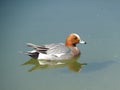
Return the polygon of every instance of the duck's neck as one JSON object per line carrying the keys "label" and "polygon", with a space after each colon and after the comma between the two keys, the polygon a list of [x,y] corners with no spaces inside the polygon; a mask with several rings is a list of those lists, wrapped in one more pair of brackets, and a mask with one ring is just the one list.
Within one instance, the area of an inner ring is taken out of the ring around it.
{"label": "duck's neck", "polygon": [[76,47],[76,44],[71,44],[73,43],[66,42],[65,45],[66,46]]}

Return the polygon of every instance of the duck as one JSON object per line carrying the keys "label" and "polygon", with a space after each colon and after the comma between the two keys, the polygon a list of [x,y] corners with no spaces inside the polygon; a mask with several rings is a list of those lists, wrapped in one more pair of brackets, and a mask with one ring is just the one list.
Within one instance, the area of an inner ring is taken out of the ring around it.
{"label": "duck", "polygon": [[86,43],[83,39],[82,41],[79,35],[75,33],[72,33],[68,35],[65,40],[65,43],[55,43],[42,45],[38,45],[30,43],[27,43],[26,45],[33,48],[33,49],[32,51],[28,51],[24,54],[26,54],[31,57],[39,60],[67,60],[80,55],[81,54],[80,50],[76,45],[80,43],[82,44],[86,44]]}

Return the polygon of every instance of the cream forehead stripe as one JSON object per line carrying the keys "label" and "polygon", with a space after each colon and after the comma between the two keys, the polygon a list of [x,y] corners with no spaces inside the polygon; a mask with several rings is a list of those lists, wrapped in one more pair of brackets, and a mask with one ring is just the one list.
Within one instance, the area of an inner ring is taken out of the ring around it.
{"label": "cream forehead stripe", "polygon": [[77,36],[78,39],[80,39],[80,36],[77,34],[73,33],[73,35]]}

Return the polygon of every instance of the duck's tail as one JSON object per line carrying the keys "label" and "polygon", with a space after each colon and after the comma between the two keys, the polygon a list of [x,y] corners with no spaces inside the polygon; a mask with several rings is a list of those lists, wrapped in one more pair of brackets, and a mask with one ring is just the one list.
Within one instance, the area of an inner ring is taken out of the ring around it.
{"label": "duck's tail", "polygon": [[38,52],[34,50],[33,51],[29,51],[25,52],[19,51],[20,54],[24,54],[36,59],[38,58],[39,52]]}
{"label": "duck's tail", "polygon": [[33,50],[34,51],[28,51],[23,54],[25,54],[33,58],[37,59],[39,54],[37,51]]}

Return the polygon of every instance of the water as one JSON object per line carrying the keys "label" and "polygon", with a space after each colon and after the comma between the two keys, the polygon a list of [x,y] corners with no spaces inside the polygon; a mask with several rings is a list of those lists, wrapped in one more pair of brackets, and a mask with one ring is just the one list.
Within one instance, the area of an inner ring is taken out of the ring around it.
{"label": "water", "polygon": [[[93,1],[85,0],[79,1],[59,0],[61,1],[53,0],[39,1],[25,0],[27,1],[22,0],[18,1],[19,0],[13,0],[9,1],[5,0],[0,2],[0,50],[1,54],[0,55],[1,59],[0,66],[0,90],[74,90],[120,90],[120,77],[119,79],[120,74],[119,70],[120,66],[120,48],[119,50],[120,42],[120,16],[120,1],[114,0],[107,1],[101,0]],[[80,57],[72,66],[79,66],[82,64],[86,64],[78,70],[79,72],[71,70],[68,66],[68,64],[63,66],[55,67],[49,67],[41,68],[38,63],[34,60],[26,65],[24,64],[30,60],[30,57],[20,53],[22,51],[32,50],[25,45],[25,44],[29,42],[36,44],[43,44],[64,42],[67,35],[73,32],[79,34],[83,40],[84,40],[88,43],[85,45],[78,45],[82,53]]]}

